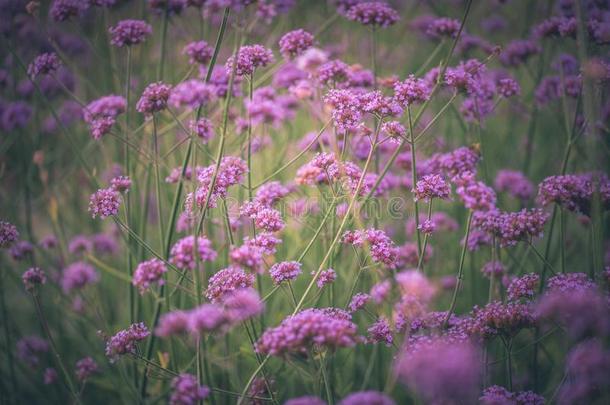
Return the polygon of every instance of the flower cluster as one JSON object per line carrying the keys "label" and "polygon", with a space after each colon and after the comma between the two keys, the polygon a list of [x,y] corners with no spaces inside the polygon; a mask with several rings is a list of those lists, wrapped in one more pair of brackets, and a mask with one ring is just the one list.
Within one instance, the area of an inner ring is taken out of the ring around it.
{"label": "flower cluster", "polygon": [[56,71],[61,66],[61,62],[59,58],[56,53],[52,52],[50,53],[43,53],[37,56],[32,63],[28,66],[27,73],[31,78],[35,78],[40,75],[50,74]]}
{"label": "flower cluster", "polygon": [[142,294],[148,290],[153,283],[156,283],[160,285],[164,285],[163,275],[167,270],[165,263],[160,260],[155,258],[138,264],[134,272],[132,283],[140,292]]}
{"label": "flower cluster", "polygon": [[167,103],[170,96],[171,86],[162,82],[155,82],[157,83],[152,83],[147,86],[141,96],[136,105],[136,110],[141,113],[148,115],[164,110],[167,106]]}
{"label": "flower cluster", "polygon": [[[195,240],[194,236],[190,235],[181,239],[174,244],[170,252],[170,263],[174,264],[177,268],[182,269],[194,270],[198,261],[213,261],[216,259],[217,255],[216,251],[212,248],[212,244],[210,240],[204,237],[199,237]],[[198,253],[198,258],[195,254],[196,250]]]}
{"label": "flower cluster", "polygon": [[301,263],[294,261],[289,262],[282,262],[274,264],[270,269],[269,273],[272,279],[275,284],[279,284],[285,281],[291,281],[296,279],[301,272]]}
{"label": "flower cluster", "polygon": [[136,354],[136,344],[146,339],[150,334],[148,328],[142,323],[136,323],[131,325],[128,329],[121,330],[106,341],[106,347],[105,352],[107,357],[113,362],[117,361],[120,356],[127,354]]}
{"label": "flower cluster", "polygon": [[256,344],[256,351],[263,354],[270,354],[276,356],[284,356],[290,354],[300,354],[307,355],[310,349],[317,347],[322,348],[335,349],[354,346],[358,341],[356,325],[351,320],[347,313],[335,312],[333,308],[323,309],[313,308],[301,311],[283,320],[279,326],[267,329]]}
{"label": "flower cluster", "polygon": [[287,59],[293,59],[301,54],[305,51],[313,46],[314,38],[312,34],[302,29],[296,29],[298,30],[290,31],[282,36],[279,41],[280,53]]}
{"label": "flower cluster", "polygon": [[235,74],[241,76],[252,75],[257,68],[264,67],[274,62],[273,52],[269,49],[261,45],[248,45],[240,48],[237,53],[236,57],[231,56],[227,61],[226,68],[227,73],[230,74],[234,68],[233,65],[235,58],[237,61],[235,68]]}
{"label": "flower cluster", "polygon": [[139,44],[145,41],[147,37],[152,34],[152,27],[144,21],[140,20],[123,20],[118,22],[116,26],[110,28],[109,31],[111,38],[111,44],[118,47],[130,46]]}
{"label": "flower cluster", "polygon": [[400,18],[396,10],[395,10],[385,2],[377,1],[370,2],[364,2],[355,4],[347,10],[346,16],[349,20],[361,23],[359,24],[376,26],[384,28],[395,24]]}

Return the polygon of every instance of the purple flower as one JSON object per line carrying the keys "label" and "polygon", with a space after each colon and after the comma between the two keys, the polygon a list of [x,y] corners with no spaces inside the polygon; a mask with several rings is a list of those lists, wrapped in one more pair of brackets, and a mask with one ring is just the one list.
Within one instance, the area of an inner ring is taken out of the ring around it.
{"label": "purple flower", "polygon": [[206,105],[215,99],[216,95],[216,90],[215,86],[196,79],[191,79],[177,84],[172,90],[168,100],[169,105],[175,108],[187,107],[193,109]]}
{"label": "purple flower", "polygon": [[136,105],[136,110],[141,113],[148,115],[164,110],[167,106],[167,104],[170,94],[171,86],[162,82],[150,83],[147,87],[146,87]]}
{"label": "purple flower", "polygon": [[85,381],[92,375],[98,371],[98,366],[94,359],[90,357],[86,357],[77,361],[75,367],[75,373],[78,380],[82,382]]}
{"label": "purple flower", "polygon": [[182,53],[188,55],[190,64],[197,64],[204,65],[208,63],[212,58],[214,49],[205,41],[201,41],[191,42],[184,47]]}
{"label": "purple flower", "polygon": [[[210,194],[210,200],[207,204],[210,208],[216,207],[217,199],[226,197],[229,187],[241,183],[248,168],[246,163],[242,158],[231,156],[225,156],[221,161],[212,192]],[[212,181],[216,165],[211,165],[199,171],[197,175],[199,186],[195,193],[195,200],[198,207],[204,207]],[[185,205],[186,211],[192,212],[193,195],[189,193]]]}
{"label": "purple flower", "polygon": [[211,120],[207,118],[200,118],[198,121],[191,120],[189,124],[189,129],[194,133],[201,139],[203,143],[207,143],[213,138],[214,134],[214,129],[213,124]]}
{"label": "purple flower", "polygon": [[12,224],[8,222],[4,221],[0,221],[0,248],[7,248],[11,246],[15,242],[19,239],[19,233],[16,227]]}
{"label": "purple flower", "polygon": [[381,127],[381,131],[391,138],[395,143],[399,143],[406,138],[406,129],[400,122],[396,121],[389,121],[383,123]]}
{"label": "purple flower", "polygon": [[322,347],[330,349],[335,349],[343,347],[353,347],[357,342],[357,327],[350,319],[331,311],[315,308],[301,311],[284,319],[279,326],[267,329],[256,344],[256,352],[264,354],[269,354],[275,356],[283,356],[289,354],[301,354],[306,355],[312,347]]}
{"label": "purple flower", "polygon": [[444,17],[442,18],[438,18],[432,21],[428,26],[426,33],[428,35],[435,38],[444,37],[454,38],[456,37],[461,25],[459,20]]}
{"label": "purple flower", "polygon": [[99,217],[101,219],[116,215],[118,214],[121,203],[120,193],[113,188],[108,188],[106,189],[100,189],[95,193],[91,195],[88,209],[93,218]]}
{"label": "purple flower", "polygon": [[13,243],[9,250],[9,253],[13,260],[19,261],[23,260],[27,257],[31,257],[34,253],[34,246],[30,242],[23,240]]}
{"label": "purple flower", "polygon": [[503,97],[508,98],[520,94],[520,87],[517,81],[511,78],[503,78],[499,79],[496,85],[498,94]]}
{"label": "purple flower", "polygon": [[204,261],[214,261],[218,254],[213,250],[211,241],[204,237],[197,237],[197,250],[199,253],[199,259],[196,258],[194,254],[195,248],[195,237],[191,235],[177,241],[172,248],[170,254],[170,262],[180,269],[195,270],[197,260]]}
{"label": "purple flower", "polygon": [[507,296],[510,301],[516,301],[521,299],[530,300],[535,296],[536,290],[538,286],[540,279],[538,275],[534,273],[530,273],[519,277],[513,280],[510,284],[507,289]]}
{"label": "purple flower", "polygon": [[234,266],[230,266],[215,273],[209,280],[208,287],[205,293],[206,296],[212,303],[221,302],[225,295],[238,289],[242,289],[252,287],[254,283],[254,275],[247,273],[242,269]]}
{"label": "purple flower", "polygon": [[50,8],[50,14],[55,21],[60,22],[68,20],[74,17],[79,17],[87,10],[89,6],[88,2],[84,2],[81,0],[54,0]]}
{"label": "purple flower", "polygon": [[391,291],[391,284],[390,280],[384,280],[372,286],[370,292],[370,297],[376,304],[380,304],[386,300]]}
{"label": "purple flower", "polygon": [[17,357],[29,366],[33,368],[37,366],[40,362],[39,355],[49,351],[49,345],[47,341],[37,336],[32,335],[24,337],[18,341],[17,340],[16,347]]}
{"label": "purple flower", "polygon": [[486,387],[478,401],[483,405],[545,405],[545,398],[531,391],[514,392],[510,392],[503,387],[495,385],[494,386]]}
{"label": "purple flower", "polygon": [[148,4],[153,13],[161,15],[166,13],[169,15],[179,14],[186,8],[188,4],[188,0],[148,0]]}
{"label": "purple flower", "polygon": [[541,47],[532,40],[515,40],[508,44],[500,55],[499,59],[504,66],[514,67],[524,63],[533,55],[540,53]]}
{"label": "purple flower", "polygon": [[81,289],[90,284],[98,283],[99,275],[93,266],[84,262],[76,262],[71,264],[63,270],[61,284],[63,291],[67,294],[76,289]]}
{"label": "purple flower", "polygon": [[248,244],[256,247],[260,249],[263,254],[268,255],[274,254],[276,251],[276,246],[282,242],[281,240],[272,235],[274,234],[262,232],[264,233],[258,233],[254,239],[244,238],[244,244]]}
{"label": "purple flower", "polygon": [[420,344],[412,350],[406,350],[398,358],[395,369],[399,379],[428,403],[475,403],[479,388],[480,374],[480,362],[476,348],[466,342],[460,343],[455,343],[439,339],[433,339],[426,343]]}
{"label": "purple flower", "polygon": [[588,176],[584,175],[580,175],[566,174],[568,175],[552,176],[548,177],[539,184],[537,202],[543,206],[547,206],[554,202],[571,211],[582,212],[587,210],[587,203],[593,193],[593,186]]}
{"label": "purple flower", "polygon": [[195,376],[187,373],[183,373],[172,380],[172,393],[170,399],[170,405],[195,405],[209,396],[210,392],[208,387],[199,385]]}
{"label": "purple flower", "polygon": [[323,270],[320,272],[318,277],[316,281],[316,286],[317,284],[318,288],[323,288],[325,285],[330,284],[334,282],[336,278],[336,272],[332,269],[328,268],[330,269]]}
{"label": "purple flower", "polygon": [[280,53],[287,59],[293,59],[301,54],[313,45],[314,38],[312,34],[302,29],[297,29],[284,34],[279,41]]}
{"label": "purple flower", "polygon": [[368,341],[371,343],[384,343],[388,346],[392,346],[393,342],[392,330],[389,323],[389,321],[385,318],[381,318],[374,323],[367,329],[368,335]]}
{"label": "purple flower", "polygon": [[162,337],[168,337],[173,335],[177,335],[185,333],[188,331],[189,313],[185,311],[180,310],[176,310],[162,315],[159,320],[157,328],[155,330],[155,335]]}
{"label": "purple flower", "polygon": [[474,211],[489,211],[495,208],[496,200],[496,195],[493,190],[482,182],[474,180],[474,174],[470,172],[467,172],[462,174],[459,180],[459,185],[456,189],[456,193],[463,202],[465,207]]}
{"label": "purple flower", "polygon": [[123,20],[118,22],[116,26],[108,28],[111,38],[111,44],[118,47],[130,46],[139,44],[145,41],[147,37],[152,34],[152,27],[144,21],[140,20],[128,20]]}
{"label": "purple flower", "polygon": [[262,273],[264,263],[262,250],[256,246],[249,244],[244,244],[240,246],[233,248],[230,253],[231,262],[252,272],[258,273]]}
{"label": "purple flower", "polygon": [[358,391],[350,394],[341,400],[337,405],[396,405],[393,399],[387,395],[381,392],[375,391]]}
{"label": "purple flower", "polygon": [[[261,45],[248,45],[240,48],[237,54],[237,64],[235,68],[236,75],[241,76],[252,75],[257,68],[264,67],[274,62],[273,54],[271,50]],[[234,56],[231,56],[226,63],[226,70],[228,74],[232,71]]]}
{"label": "purple flower", "polygon": [[25,271],[22,276],[22,280],[25,287],[26,291],[31,292],[35,291],[37,285],[41,285],[46,283],[46,277],[45,272],[41,269],[37,267],[32,267]]}
{"label": "purple flower", "polygon": [[93,252],[93,244],[91,240],[87,236],[83,235],[77,235],[71,239],[68,245],[68,249],[69,253],[76,255],[80,255],[86,253]]}
{"label": "purple flower", "polygon": [[129,177],[125,176],[118,176],[113,178],[112,178],[110,182],[111,184],[111,188],[116,191],[121,192],[128,192],[131,187],[132,183],[131,179]]}
{"label": "purple flower", "polygon": [[136,344],[145,339],[150,335],[148,328],[142,323],[134,323],[129,328],[118,332],[107,341],[105,351],[106,355],[110,360],[110,362],[115,362],[121,355],[130,354],[136,354]]}
{"label": "purple flower", "polygon": [[524,328],[532,328],[535,324],[535,320],[529,305],[518,303],[512,303],[504,304],[500,302],[492,302],[481,308],[475,306],[472,313],[472,318],[467,327],[470,334],[486,339],[490,339],[497,336],[501,336],[505,338],[512,338]]}
{"label": "purple flower", "polygon": [[229,320],[226,315],[221,306],[214,304],[203,304],[189,312],[188,329],[193,335],[200,336],[206,333],[220,332],[224,332]]}
{"label": "purple flower", "polygon": [[271,181],[262,185],[257,191],[255,197],[255,201],[265,206],[269,207],[271,206],[290,193],[290,189],[286,187],[277,181]]}
{"label": "purple flower", "polygon": [[532,195],[534,190],[533,185],[522,172],[510,170],[500,170],[497,174],[494,183],[496,190],[500,192],[506,192],[512,196],[521,200],[528,200]]}
{"label": "purple flower", "polygon": [[29,76],[33,79],[40,75],[44,75],[49,74],[54,72],[61,66],[61,62],[59,58],[56,53],[53,52],[49,53],[43,53],[37,56],[32,63],[28,66],[27,72]]}
{"label": "purple flower", "polygon": [[0,128],[7,132],[9,132],[15,129],[25,127],[30,120],[33,111],[29,104],[23,101],[17,101],[8,103],[0,107]]}
{"label": "purple flower", "polygon": [[405,107],[418,103],[425,102],[429,98],[431,90],[429,86],[424,80],[417,78],[413,75],[411,75],[403,81],[396,81],[393,87],[395,100]]}
{"label": "purple flower", "polygon": [[417,182],[415,188],[411,190],[415,195],[414,200],[423,200],[429,203],[433,198],[448,199],[451,191],[449,185],[440,175],[434,174],[424,176],[419,180]]}
{"label": "purple flower", "polygon": [[566,361],[566,368],[567,374],[566,383],[562,386],[558,396],[558,404],[565,405],[580,403],[603,403],[606,396],[607,381],[610,379],[610,353],[600,341],[592,339],[583,342],[572,349],[568,354]]}
{"label": "purple flower", "polygon": [[291,281],[296,279],[301,272],[301,263],[294,261],[288,262],[282,262],[274,264],[270,269],[269,273],[274,283],[277,285],[285,281]]}
{"label": "purple flower", "polygon": [[430,235],[431,234],[435,232],[436,228],[436,224],[433,220],[425,219],[418,226],[418,230],[419,230],[424,234]]}
{"label": "purple flower", "polygon": [[301,397],[291,398],[284,403],[284,405],[326,405],[326,402],[320,398],[315,396],[303,396]]}
{"label": "purple flower", "polygon": [[501,262],[496,260],[493,260],[488,262],[482,267],[481,271],[483,275],[490,279],[492,278],[496,279],[500,279],[506,272],[506,268],[504,266]]}
{"label": "purple flower", "polygon": [[315,76],[320,83],[333,87],[348,80],[349,78],[349,66],[345,63],[340,60],[332,60],[322,64],[322,65],[318,67],[315,73]]}
{"label": "purple flower", "polygon": [[116,121],[117,116],[125,112],[126,111],[127,103],[124,97],[113,95],[102,97],[88,104],[83,110],[83,117],[85,122],[89,124],[92,135],[94,139],[98,140],[109,131]]}
{"label": "purple flower", "polygon": [[396,23],[400,18],[396,10],[395,10],[385,2],[374,1],[376,2],[365,2],[356,4],[347,10],[346,16],[349,20],[358,22],[364,25],[370,25],[385,28]]}
{"label": "purple flower", "polygon": [[371,298],[371,296],[365,293],[356,293],[352,298],[348,306],[349,309],[352,313],[362,309]]}
{"label": "purple flower", "polygon": [[162,275],[168,271],[165,265],[161,260],[155,258],[138,264],[134,272],[132,283],[139,291],[141,295],[148,290],[154,282],[162,286],[165,282]]}
{"label": "purple flower", "polygon": [[226,316],[231,323],[239,323],[264,313],[264,304],[256,290],[249,288],[241,288],[233,291],[224,296],[222,302]]}
{"label": "purple flower", "polygon": [[54,383],[57,381],[58,377],[57,371],[53,368],[48,367],[44,371],[43,378],[43,382],[45,385],[49,385]]}

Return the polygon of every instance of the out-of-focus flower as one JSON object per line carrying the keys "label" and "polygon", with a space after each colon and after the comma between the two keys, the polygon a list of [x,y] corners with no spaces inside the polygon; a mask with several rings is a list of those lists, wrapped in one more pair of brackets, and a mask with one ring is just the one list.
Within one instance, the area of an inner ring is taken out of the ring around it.
{"label": "out-of-focus flower", "polygon": [[122,20],[117,23],[117,25],[109,28],[109,32],[111,37],[111,44],[118,47],[130,46],[139,44],[145,41],[147,37],[152,34],[152,27],[144,21],[140,20]]}

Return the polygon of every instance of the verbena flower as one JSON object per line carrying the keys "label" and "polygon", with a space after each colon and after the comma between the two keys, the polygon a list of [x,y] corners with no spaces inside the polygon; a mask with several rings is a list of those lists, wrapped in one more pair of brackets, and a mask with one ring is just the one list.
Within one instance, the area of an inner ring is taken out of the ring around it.
{"label": "verbena flower", "polygon": [[336,315],[332,312],[321,309],[313,308],[303,310],[292,316],[285,318],[279,326],[270,328],[265,331],[256,344],[256,351],[263,354],[270,354],[276,356],[282,356],[290,354],[301,354],[306,355],[310,349],[316,347],[332,349],[354,346],[358,342],[356,325],[350,319]]}
{"label": "verbena flower", "polygon": [[157,83],[152,83],[147,86],[141,96],[136,105],[136,110],[141,113],[149,115],[166,109],[171,90],[171,86],[161,82],[155,82]]}
{"label": "verbena flower", "polygon": [[195,375],[183,373],[173,379],[171,384],[172,388],[172,392],[169,401],[171,405],[194,405],[201,401],[205,400],[210,395],[210,389],[205,386],[200,386]]}
{"label": "verbena flower", "polygon": [[301,263],[294,261],[288,262],[282,262],[274,264],[270,269],[269,273],[272,279],[275,284],[279,284],[285,281],[291,281],[296,279],[301,273]]}
{"label": "verbena flower", "polygon": [[132,283],[139,291],[141,295],[148,290],[154,282],[159,285],[163,285],[165,283],[163,276],[167,271],[165,263],[158,259],[154,258],[147,261],[141,262],[134,271]]}
{"label": "verbena flower", "polygon": [[150,334],[149,330],[142,322],[133,324],[127,329],[121,330],[111,337],[106,343],[105,355],[109,358],[110,362],[114,362],[118,360],[120,356],[127,354],[136,354],[136,344],[146,339]]}
{"label": "verbena flower", "polygon": [[529,200],[533,194],[534,190],[533,185],[522,172],[511,170],[505,170],[507,169],[498,171],[494,183],[496,190],[500,192],[506,192],[510,195],[521,200]]}
{"label": "verbena flower", "polygon": [[89,211],[93,218],[99,217],[101,219],[116,215],[118,214],[121,203],[120,193],[113,188],[108,188],[104,189],[100,189],[95,193],[91,195],[89,203]]}
{"label": "verbena flower", "polygon": [[316,281],[316,284],[318,288],[322,288],[327,285],[333,283],[336,279],[336,273],[333,269],[329,268],[321,271]]}
{"label": "verbena flower", "polygon": [[49,344],[46,340],[34,335],[26,336],[17,341],[16,346],[16,353],[18,358],[30,367],[34,368],[40,364],[40,355],[49,351]]}
{"label": "verbena flower", "polygon": [[301,54],[312,46],[314,38],[312,34],[302,29],[298,29],[286,33],[281,37],[279,41],[280,53],[287,59],[293,59]]}
{"label": "verbena flower", "polygon": [[15,242],[19,239],[19,233],[16,227],[12,224],[8,222],[4,221],[0,221],[0,248],[6,248],[11,246]]}
{"label": "verbena flower", "polygon": [[152,34],[152,27],[144,21],[140,20],[124,20],[120,21],[114,26],[109,28],[109,32],[111,37],[111,44],[118,47],[130,46],[139,44],[145,41],[147,37]]}
{"label": "verbena flower", "polygon": [[231,266],[215,273],[209,280],[208,286],[205,292],[206,296],[212,303],[221,302],[225,295],[238,289],[242,289],[252,287],[254,283],[254,274],[246,273],[242,268]]}
{"label": "verbena flower", "polygon": [[28,66],[27,73],[31,78],[35,78],[40,75],[50,74],[56,71],[61,65],[61,61],[55,52],[48,53],[43,53],[37,56],[32,63]]}
{"label": "verbena flower", "polygon": [[66,294],[76,289],[81,289],[88,285],[97,283],[99,279],[99,275],[93,266],[84,262],[76,262],[67,266],[63,271],[61,282],[62,289]]}
{"label": "verbena flower", "polygon": [[239,76],[252,75],[257,68],[264,67],[274,62],[273,54],[271,50],[261,45],[246,45],[248,46],[243,46],[238,50],[236,58],[232,56],[226,61],[226,70],[229,75],[232,72],[234,59],[238,60],[234,72]]}
{"label": "verbena flower", "polygon": [[433,198],[444,199],[448,199],[450,194],[450,188],[446,181],[439,175],[434,174],[424,176],[419,180],[417,181],[416,185],[412,190],[415,196],[415,200],[423,200],[429,203]]}
{"label": "verbena flower", "polygon": [[396,405],[393,399],[384,393],[383,392],[375,391],[369,390],[371,391],[360,391],[351,393],[341,400],[337,405],[363,405],[367,404],[384,405]]}
{"label": "verbena flower", "polygon": [[197,261],[203,262],[208,261],[215,261],[217,254],[213,248],[210,240],[204,237],[197,237],[197,250],[199,257],[195,257],[195,240],[194,236],[190,235],[176,242],[171,249],[170,254],[170,263],[174,264],[177,268],[182,269],[194,270],[196,266]]}
{"label": "verbena flower", "polygon": [[46,278],[45,272],[41,269],[37,267],[32,267],[25,271],[22,276],[22,280],[25,288],[27,292],[33,292],[39,284],[40,285],[45,284],[47,279]]}
{"label": "verbena flower", "polygon": [[97,372],[99,368],[95,360],[91,357],[84,357],[76,362],[75,369],[75,373],[78,380],[82,382],[86,381],[89,377]]}
{"label": "verbena flower", "polygon": [[214,49],[204,40],[200,41],[191,42],[183,48],[182,53],[189,56],[189,64],[197,64],[204,65],[210,62],[213,54]]}
{"label": "verbena flower", "polygon": [[374,1],[372,2],[363,2],[354,5],[347,10],[346,16],[349,20],[358,22],[364,25],[370,25],[385,28],[396,23],[400,18],[396,10],[386,3],[378,1]]}

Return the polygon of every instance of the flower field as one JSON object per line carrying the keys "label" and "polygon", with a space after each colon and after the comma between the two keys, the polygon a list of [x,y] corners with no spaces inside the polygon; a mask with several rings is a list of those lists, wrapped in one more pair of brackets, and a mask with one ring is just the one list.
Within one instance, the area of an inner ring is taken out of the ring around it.
{"label": "flower field", "polygon": [[597,404],[610,403],[610,91],[610,2],[603,0],[403,0],[388,1],[334,0],[0,0],[0,404],[267,404],[312,405],[474,404],[491,405]]}

